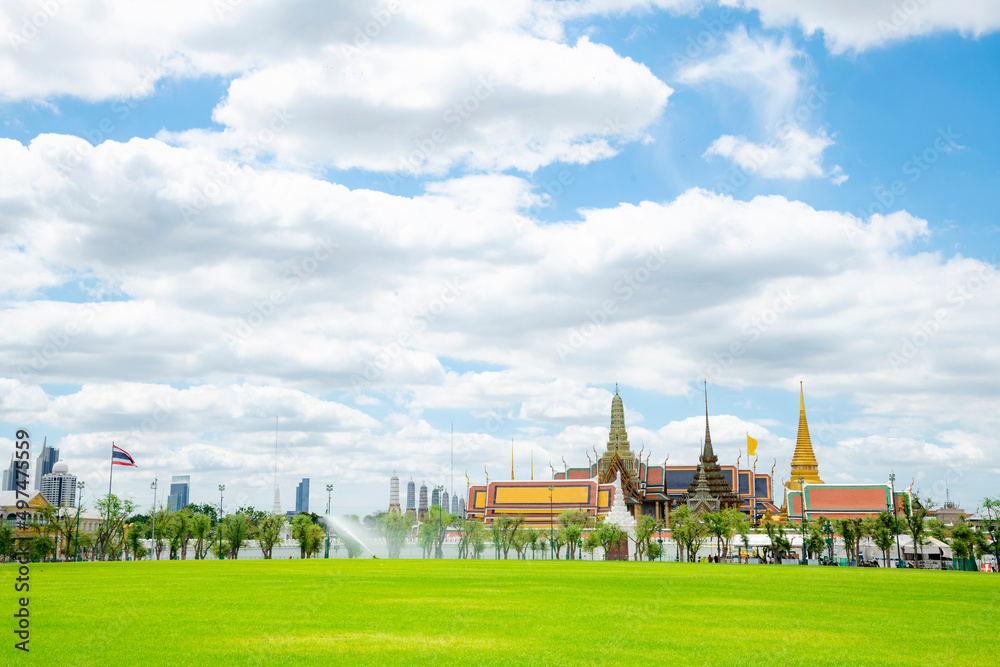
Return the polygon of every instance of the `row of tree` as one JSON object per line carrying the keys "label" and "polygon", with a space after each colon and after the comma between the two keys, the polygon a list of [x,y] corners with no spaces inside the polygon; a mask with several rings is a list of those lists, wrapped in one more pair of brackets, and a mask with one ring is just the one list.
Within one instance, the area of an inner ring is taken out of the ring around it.
{"label": "row of tree", "polygon": [[[176,512],[161,508],[152,513],[134,514],[135,504],[112,496],[98,499],[95,506],[103,518],[96,531],[79,531],[78,509],[46,507],[39,509],[27,527],[29,534],[27,539],[16,540],[14,527],[7,523],[0,523],[0,559],[11,560],[17,551],[27,551],[31,560],[59,559],[72,560],[125,560],[146,558],[151,547],[155,559],[187,559],[190,553],[194,559],[205,559],[210,553],[217,558],[238,559],[241,549],[254,542],[260,549],[265,559],[271,559],[274,547],[280,544],[288,522],[284,515],[273,515],[247,506],[220,518],[212,505],[190,505]],[[299,545],[301,559],[318,555],[324,546],[327,530],[322,518],[316,514],[300,513],[292,518],[289,526],[292,539]],[[346,534],[335,536],[331,544],[336,552],[342,545],[350,558],[360,556],[363,548],[352,536]],[[356,523],[358,517],[347,517]]]}

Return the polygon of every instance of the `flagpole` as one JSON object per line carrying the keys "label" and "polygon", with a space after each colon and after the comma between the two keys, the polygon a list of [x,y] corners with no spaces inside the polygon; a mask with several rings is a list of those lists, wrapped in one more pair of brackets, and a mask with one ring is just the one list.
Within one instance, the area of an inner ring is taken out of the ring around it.
{"label": "flagpole", "polygon": [[107,516],[106,520],[107,524],[105,535],[106,533],[105,557],[110,556],[107,552],[110,547],[110,537],[111,523],[110,519],[111,509],[111,501],[114,459],[114,442],[112,442],[112,452],[109,476],[109,489],[107,501]]}

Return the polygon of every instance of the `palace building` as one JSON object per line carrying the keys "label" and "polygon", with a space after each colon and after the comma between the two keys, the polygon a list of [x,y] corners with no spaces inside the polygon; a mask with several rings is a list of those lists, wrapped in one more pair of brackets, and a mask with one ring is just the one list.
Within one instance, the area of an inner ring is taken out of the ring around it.
{"label": "palace building", "polygon": [[646,514],[664,522],[670,509],[696,495],[700,476],[704,476],[708,507],[737,508],[758,518],[779,511],[772,501],[772,481],[770,476],[730,465],[720,465],[712,447],[706,397],[706,431],[697,465],[683,466],[650,465],[651,452],[643,458],[644,449],[637,456],[632,450],[625,425],[623,401],[617,390],[612,400],[609,434],[606,450],[589,462],[587,467],[567,468],[555,473],[552,481],[504,481],[469,487],[468,517],[482,519],[488,524],[498,517],[524,515],[528,524],[547,527],[560,513],[569,510],[583,511],[592,517],[603,517],[611,511],[615,501],[614,479],[619,478],[627,510],[636,518]]}

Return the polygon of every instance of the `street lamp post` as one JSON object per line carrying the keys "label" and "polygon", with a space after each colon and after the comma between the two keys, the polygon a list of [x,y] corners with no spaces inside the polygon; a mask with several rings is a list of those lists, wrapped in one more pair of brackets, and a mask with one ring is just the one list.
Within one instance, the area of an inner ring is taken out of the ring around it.
{"label": "street lamp post", "polygon": [[326,489],[328,493],[328,501],[326,509],[327,521],[325,547],[325,558],[329,559],[330,544],[329,521],[329,517],[331,513],[331,500],[333,485],[331,484],[326,484]]}
{"label": "street lamp post", "polygon": [[222,526],[223,500],[223,495],[225,488],[225,484],[220,484],[218,488],[220,492],[220,508],[217,523],[218,556],[218,560],[222,561]]}
{"label": "street lamp post", "polygon": [[801,511],[802,511],[800,519],[802,543],[802,564],[807,566],[807,559],[805,537],[805,523],[806,519],[804,485],[803,487],[804,477],[800,476],[797,478],[800,485],[801,503]]}
{"label": "street lamp post", "polygon": [[659,559],[662,564],[663,556],[663,541],[664,543],[662,536],[657,539],[659,546]]}
{"label": "street lamp post", "polygon": [[155,529],[156,499],[158,484],[158,478],[154,478],[154,480],[151,484],[151,488],[154,492],[154,496],[151,517],[152,517],[151,540],[151,552],[155,552]]}
{"label": "street lamp post", "polygon": [[553,558],[555,555],[555,541],[553,528],[554,524],[553,517],[553,496],[554,486],[549,484],[548,489],[550,492],[550,531],[549,538],[551,551]]}
{"label": "street lamp post", "polygon": [[76,532],[74,552],[74,557],[75,561],[79,561],[79,556],[78,552],[79,542],[80,513],[82,501],[82,493],[85,486],[84,481],[77,481],[78,495],[78,508],[76,520]]}
{"label": "street lamp post", "polygon": [[583,545],[582,536],[578,541],[578,559],[576,560],[582,560],[582,549]]}
{"label": "street lamp post", "polygon": [[902,567],[903,561],[900,548],[898,522],[898,514],[896,509],[894,491],[894,482],[895,478],[894,471],[891,471],[889,478],[891,487],[891,496],[890,501],[892,506],[894,521],[894,531],[896,535],[897,555],[897,568]]}

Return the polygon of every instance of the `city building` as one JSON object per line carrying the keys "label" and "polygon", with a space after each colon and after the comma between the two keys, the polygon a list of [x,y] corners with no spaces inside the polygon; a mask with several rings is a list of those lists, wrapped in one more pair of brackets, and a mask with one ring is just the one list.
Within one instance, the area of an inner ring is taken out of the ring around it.
{"label": "city building", "polygon": [[44,476],[41,481],[41,494],[52,507],[71,507],[76,505],[77,477],[69,473],[68,466],[65,462],[60,461],[52,466],[52,471]]}
{"label": "city building", "polygon": [[168,498],[167,496],[167,506],[170,512],[178,512],[189,504],[190,488],[190,476],[175,476],[172,477]]}
{"label": "city building", "polygon": [[58,449],[51,448],[47,446],[47,437],[43,441],[42,450],[37,459],[35,467],[35,490],[40,490],[43,477],[52,472],[54,465],[58,462],[60,453]]}
{"label": "city building", "polygon": [[450,512],[455,515],[460,517],[461,515],[459,509],[459,499],[457,493],[451,497],[451,503]]}
{"label": "city building", "polygon": [[450,498],[448,492],[443,489],[440,497],[442,509],[447,512],[450,506]]}
{"label": "city building", "polygon": [[440,496],[441,496],[441,488],[436,486],[431,493],[431,497],[430,506],[435,507],[440,506],[441,502]]}
{"label": "city building", "polygon": [[0,490],[5,491],[13,491],[17,489],[17,483],[18,479],[17,474],[17,460],[12,453],[10,466],[3,471],[2,484],[0,484]]}
{"label": "city building", "polygon": [[295,510],[295,514],[309,512],[309,506],[310,482],[309,478],[303,478],[296,488]]}

